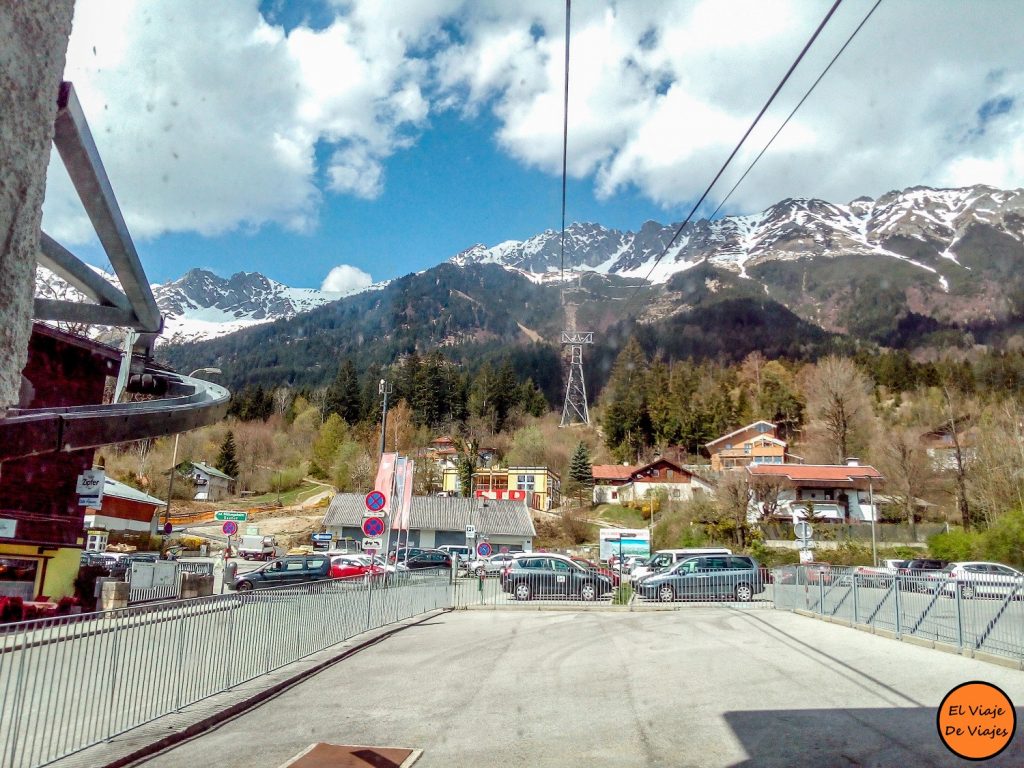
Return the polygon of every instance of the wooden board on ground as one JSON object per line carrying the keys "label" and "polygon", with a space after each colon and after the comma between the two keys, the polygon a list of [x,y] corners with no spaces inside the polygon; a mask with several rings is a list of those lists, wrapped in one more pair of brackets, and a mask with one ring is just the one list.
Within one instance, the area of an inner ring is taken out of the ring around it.
{"label": "wooden board on ground", "polygon": [[415,763],[422,754],[422,750],[404,748],[340,745],[317,743],[312,745],[280,767],[283,768],[407,768]]}

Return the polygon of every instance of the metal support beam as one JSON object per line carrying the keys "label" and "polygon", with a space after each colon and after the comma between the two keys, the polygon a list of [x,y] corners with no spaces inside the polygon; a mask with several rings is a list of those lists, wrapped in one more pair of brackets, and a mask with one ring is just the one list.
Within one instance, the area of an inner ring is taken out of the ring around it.
{"label": "metal support beam", "polygon": [[38,261],[93,301],[104,305],[117,307],[126,311],[131,311],[131,304],[122,292],[44,232],[40,232],[41,253],[37,256]]}
{"label": "metal support beam", "polygon": [[561,422],[562,427],[577,423],[590,424],[586,390],[582,364],[583,344],[593,344],[593,332],[562,331],[562,345],[570,345],[570,368]]}
{"label": "metal support beam", "polygon": [[93,304],[77,303],[68,301],[36,298],[34,302],[34,317],[39,320],[59,321],[94,325],[117,326],[133,327],[136,319],[131,311],[112,306]]}
{"label": "metal support beam", "polygon": [[81,107],[71,83],[63,82],[60,89],[55,127],[54,142],[86,211],[137,318],[137,322],[129,324],[142,331],[157,332],[161,331],[162,319],[129,232],[122,215]]}

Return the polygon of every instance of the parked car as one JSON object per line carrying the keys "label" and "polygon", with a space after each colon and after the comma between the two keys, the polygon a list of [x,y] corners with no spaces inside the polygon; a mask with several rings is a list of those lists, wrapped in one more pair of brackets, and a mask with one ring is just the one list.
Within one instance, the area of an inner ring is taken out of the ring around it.
{"label": "parked car", "polygon": [[608,568],[603,567],[599,564],[583,558],[576,557],[572,557],[573,562],[588,570],[608,577],[611,581],[613,586],[618,586],[620,581],[620,574]]}
{"label": "parked car", "polygon": [[401,547],[387,554],[389,563],[395,563],[402,562],[426,550],[424,548],[416,547]]}
{"label": "parked car", "polygon": [[503,591],[512,595],[518,600],[524,601],[539,597],[566,598],[576,598],[587,601],[592,601],[612,591],[613,586],[610,578],[599,573],[595,573],[582,567],[567,556],[554,554],[532,554],[517,556],[501,574],[501,584]]}
{"label": "parked car", "polygon": [[883,559],[880,566],[891,573],[896,573],[900,571],[900,569],[905,568],[911,561],[907,559]]}
{"label": "parked car", "polygon": [[80,567],[93,566],[105,569],[108,573],[116,564],[118,559],[104,553],[94,552],[82,552],[80,559]]}
{"label": "parked car", "polygon": [[797,565],[787,566],[781,569],[775,578],[775,582],[781,585],[792,584],[808,585],[813,584],[832,584],[833,574],[831,563],[810,561]]}
{"label": "parked car", "polygon": [[692,557],[707,555],[731,555],[731,550],[723,548],[690,548],[686,549],[672,549],[658,550],[652,554],[645,564],[636,566],[630,575],[630,579],[636,584],[648,575],[667,570],[682,560]]}
{"label": "parked car", "polygon": [[230,588],[237,591],[248,591],[256,589],[298,584],[327,579],[331,576],[331,559],[318,555],[289,555],[270,562],[253,571],[237,576]]}
{"label": "parked car", "polygon": [[709,555],[685,559],[666,571],[651,575],[641,581],[635,589],[646,599],[666,601],[693,599],[733,599],[744,602],[752,600],[755,595],[764,591],[764,584],[759,563],[753,557],[728,555]]}
{"label": "parked car", "polygon": [[905,591],[918,592],[924,592],[933,591],[932,578],[936,573],[942,571],[948,564],[947,560],[922,558],[909,560],[905,566],[900,568],[897,575],[900,581],[900,588]]}
{"label": "parked car", "polygon": [[330,576],[334,578],[344,578],[375,577],[384,573],[384,569],[374,564],[366,557],[355,555],[342,555],[331,557]]}
{"label": "parked car", "polygon": [[453,558],[449,553],[438,549],[424,549],[410,555],[407,559],[403,559],[397,562],[396,567],[399,572],[404,571],[431,569],[451,569]]}
{"label": "parked car", "polygon": [[853,573],[857,578],[859,586],[878,588],[890,588],[896,573],[884,567],[864,566],[863,565],[854,567]]}
{"label": "parked car", "polygon": [[473,551],[469,546],[463,545],[442,545],[436,549],[447,552],[451,555],[456,555],[460,563],[463,564],[470,562]]}
{"label": "parked car", "polygon": [[953,596],[957,590],[964,599],[987,597],[1003,598],[1015,592],[1019,600],[1024,598],[1024,574],[1006,565],[988,562],[955,562],[949,564],[941,571],[928,574],[935,583],[935,587],[945,595]]}
{"label": "parked car", "polygon": [[499,574],[505,569],[510,566],[515,556],[513,553],[499,553],[492,556],[471,561],[466,564],[467,571],[478,576],[487,576]]}

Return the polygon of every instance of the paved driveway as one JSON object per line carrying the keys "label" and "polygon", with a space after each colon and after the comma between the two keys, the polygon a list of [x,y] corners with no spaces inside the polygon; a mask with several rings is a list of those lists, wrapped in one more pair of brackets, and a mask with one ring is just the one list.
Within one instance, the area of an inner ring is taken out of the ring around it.
{"label": "paved driveway", "polygon": [[[463,611],[442,615],[375,645],[212,732],[147,761],[148,768],[217,764],[218,768],[279,766],[312,742],[414,747],[426,750],[417,766],[616,766],[928,766],[969,764],[953,757],[938,741],[935,725],[936,708],[947,690],[967,680],[986,680],[1000,686],[1018,706],[1024,705],[1024,673],[777,611],[737,611],[719,605],[658,613],[546,611]],[[1009,749],[987,765],[1024,765],[1024,725]]]}

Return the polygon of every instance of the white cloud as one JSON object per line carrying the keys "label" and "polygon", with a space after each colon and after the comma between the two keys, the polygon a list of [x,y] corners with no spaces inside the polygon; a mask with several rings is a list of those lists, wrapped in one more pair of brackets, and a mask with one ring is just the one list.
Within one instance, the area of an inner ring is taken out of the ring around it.
{"label": "white cloud", "polygon": [[[388,159],[414,143],[434,110],[455,109],[468,120],[482,112],[494,114],[498,146],[523,164],[556,175],[561,169],[563,5],[549,0],[337,0],[327,25],[284,30],[261,17],[257,0],[219,4],[215,13],[203,0],[78,0],[66,76],[75,82],[130,228],[141,239],[179,230],[210,235],[274,223],[299,232],[314,228],[324,196],[341,194],[374,200],[384,189]],[[916,184],[1024,184],[1024,53],[1017,38],[1024,23],[1024,5],[1014,0],[991,0],[982,4],[934,0],[927,2],[884,3],[735,196],[732,210],[761,208],[785,196],[818,196],[837,201]],[[825,5],[797,0],[650,0],[628,3],[608,1],[573,5],[568,165],[573,177],[590,179],[600,198],[635,190],[674,213],[701,192],[823,15]],[[721,184],[719,195],[728,189],[872,4],[872,0],[846,0]],[[67,181],[54,172],[47,195],[44,226],[71,245],[88,238],[89,228]],[[983,112],[994,99],[1003,99],[995,114]]]}
{"label": "white cloud", "polygon": [[371,275],[362,270],[350,265],[342,264],[331,269],[322,283],[321,290],[327,292],[350,293],[369,287],[372,283]]}

